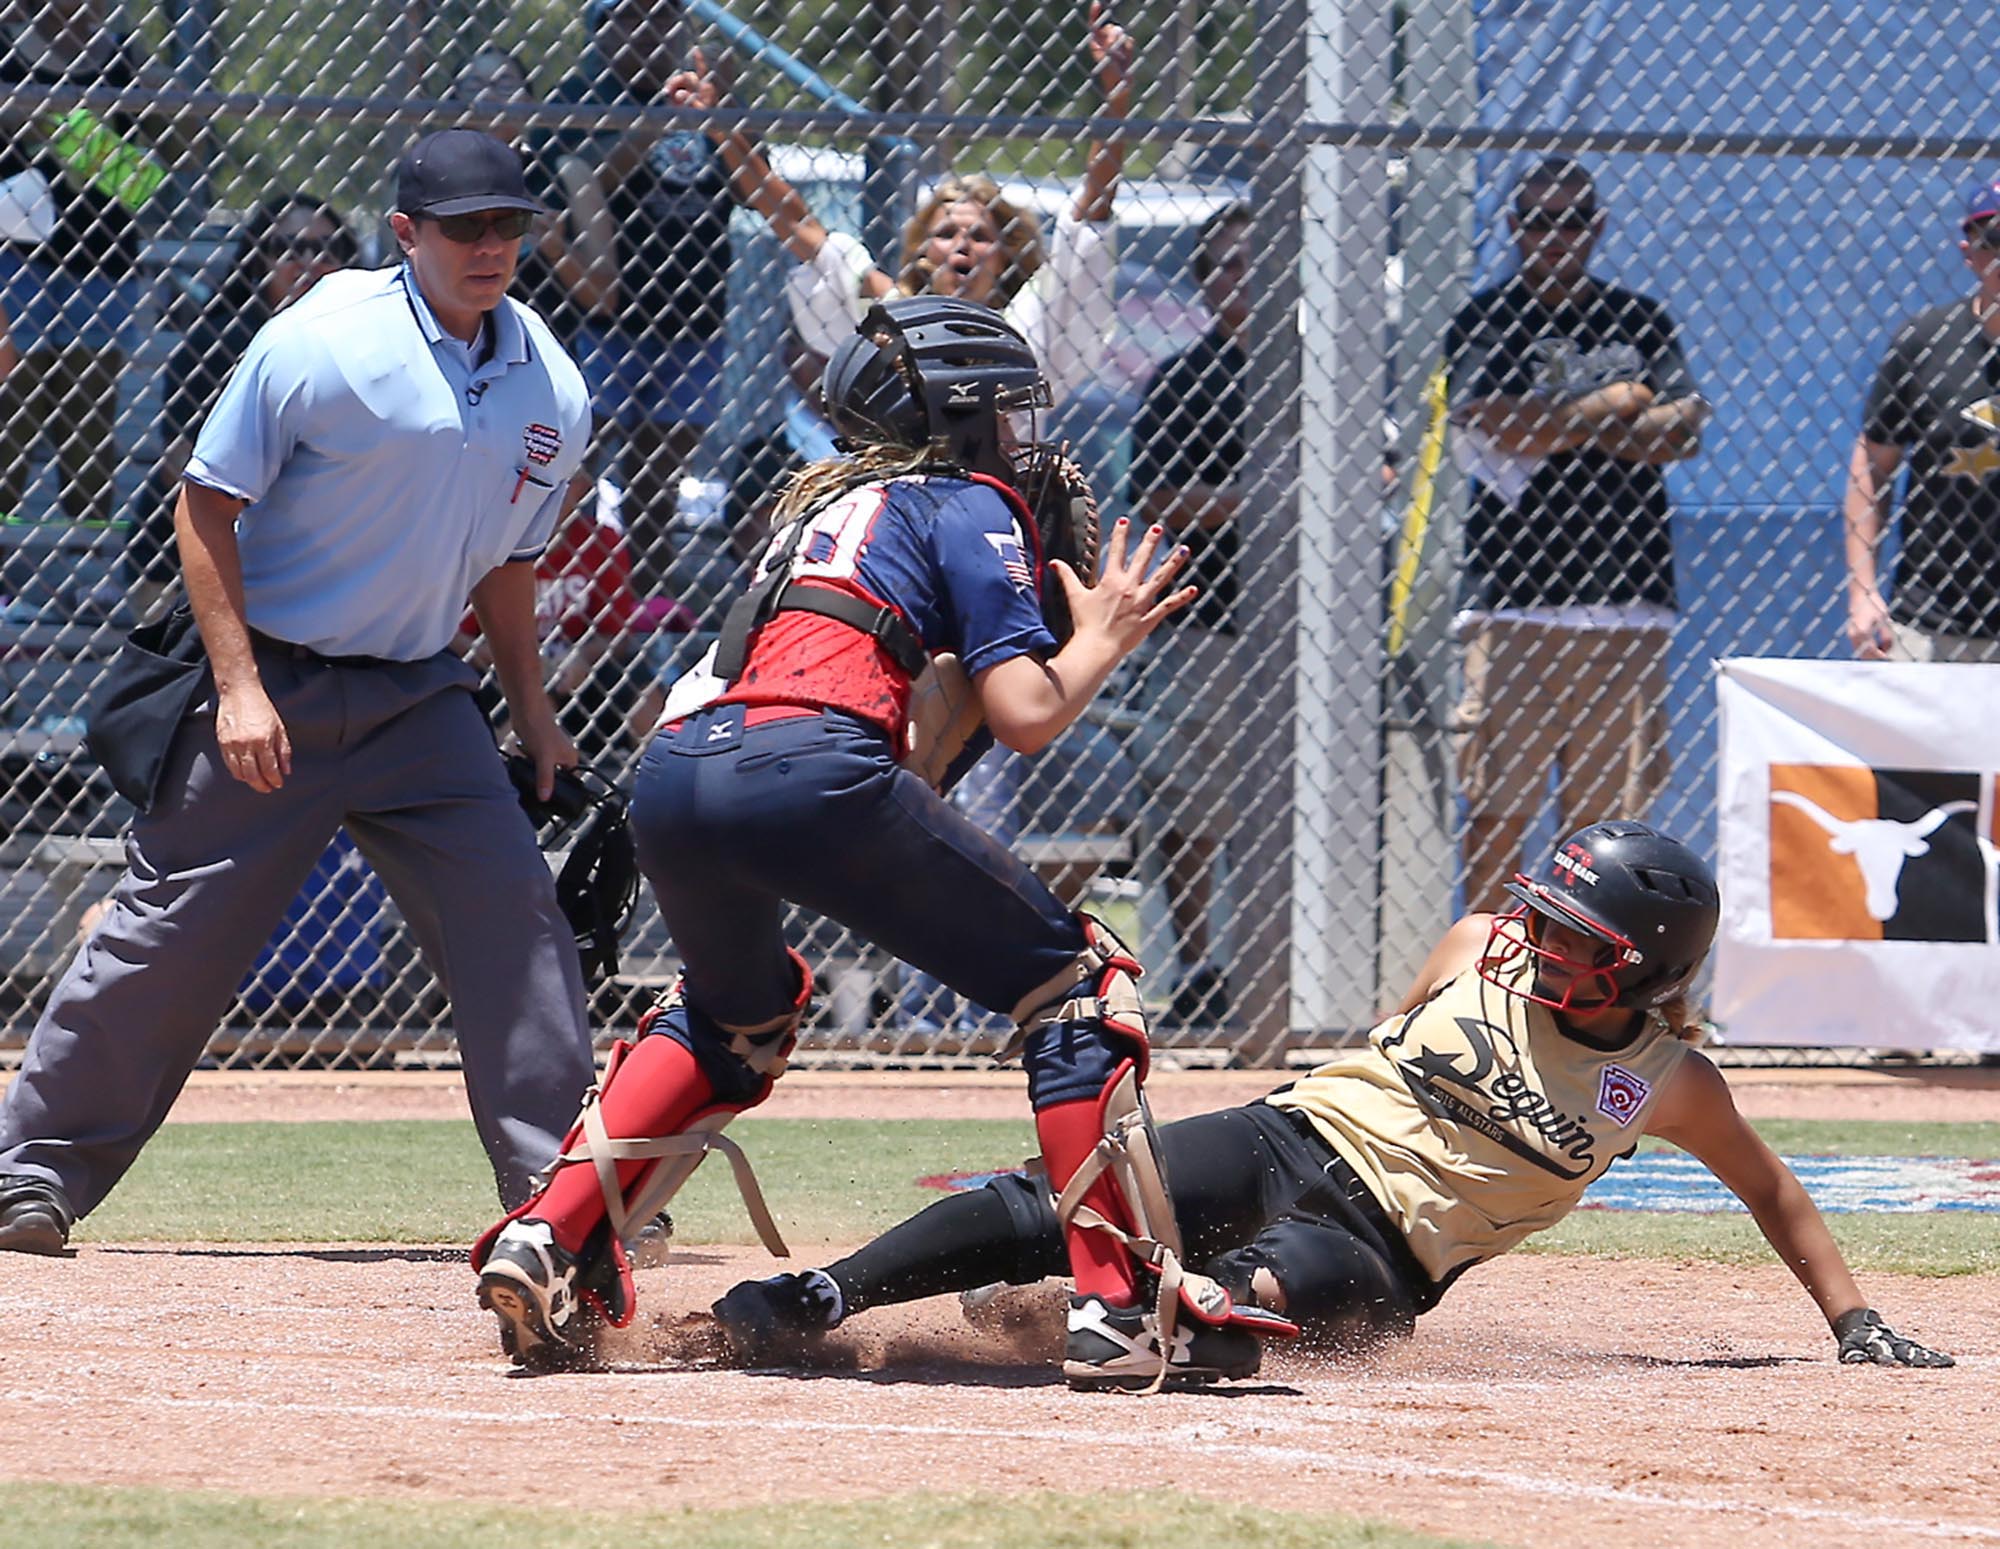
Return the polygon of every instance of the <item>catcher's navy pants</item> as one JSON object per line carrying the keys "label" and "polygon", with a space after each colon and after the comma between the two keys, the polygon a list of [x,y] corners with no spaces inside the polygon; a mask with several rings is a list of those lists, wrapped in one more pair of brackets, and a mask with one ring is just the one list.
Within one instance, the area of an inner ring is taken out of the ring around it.
{"label": "catcher's navy pants", "polygon": [[197,707],[177,729],[156,803],[128,832],[128,868],[103,919],[56,987],[0,1109],[0,1172],[34,1174],[59,1184],[81,1215],[100,1203],[162,1121],[252,962],[335,832],[342,824],[389,889],[450,998],[472,1114],[508,1206],[528,1196],[531,1177],[553,1157],[591,1077],[593,1061],[573,932],[561,914],[551,877],[471,693],[472,671],[449,653],[408,664],[346,665],[259,645],[258,669],[291,738],[292,772],[278,792],[259,794],[227,773],[219,759],[213,703]]}
{"label": "catcher's navy pants", "polygon": [[780,916],[788,900],[836,921],[983,1005],[1008,1009],[1061,972],[1085,945],[1080,924],[1023,860],[977,828],[913,774],[894,763],[886,734],[863,721],[831,711],[745,727],[743,706],[711,707],[652,740],[637,777],[632,813],[638,854],[685,966],[686,1000],[720,1024],[753,1027],[785,1014],[793,1006],[797,979],[785,955]]}

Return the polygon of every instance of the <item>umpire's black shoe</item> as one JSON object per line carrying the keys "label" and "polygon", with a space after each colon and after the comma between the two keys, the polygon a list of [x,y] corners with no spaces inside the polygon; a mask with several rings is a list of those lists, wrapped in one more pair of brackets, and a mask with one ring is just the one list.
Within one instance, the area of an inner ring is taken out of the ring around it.
{"label": "umpire's black shoe", "polygon": [[[1151,1307],[1116,1308],[1097,1296],[1079,1295],[1070,1298],[1063,1373],[1070,1387],[1081,1390],[1146,1389],[1159,1380],[1163,1361],[1155,1312]],[[1254,1334],[1240,1327],[1211,1325],[1184,1315],[1176,1323],[1165,1359],[1164,1386],[1194,1386],[1254,1376],[1261,1363],[1261,1343]]]}
{"label": "umpire's black shoe", "polygon": [[815,1269],[799,1274],[787,1274],[740,1283],[712,1306],[712,1313],[721,1326],[735,1357],[746,1365],[765,1364],[797,1351],[845,1319],[844,1296],[836,1282],[823,1270]]}
{"label": "umpire's black shoe", "polygon": [[76,1213],[60,1186],[29,1175],[0,1175],[0,1250],[52,1256],[64,1254]]}

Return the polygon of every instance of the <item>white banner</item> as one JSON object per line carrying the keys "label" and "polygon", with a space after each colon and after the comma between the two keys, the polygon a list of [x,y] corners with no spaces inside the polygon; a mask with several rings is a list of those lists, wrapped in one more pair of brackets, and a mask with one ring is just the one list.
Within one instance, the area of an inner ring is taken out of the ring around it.
{"label": "white banner", "polygon": [[1713,1016],[1734,1043],[2000,1051],[2000,918],[1996,918],[1995,777],[2000,771],[2000,666],[1737,659],[1720,663],[1719,842],[1722,914],[1717,946]]}

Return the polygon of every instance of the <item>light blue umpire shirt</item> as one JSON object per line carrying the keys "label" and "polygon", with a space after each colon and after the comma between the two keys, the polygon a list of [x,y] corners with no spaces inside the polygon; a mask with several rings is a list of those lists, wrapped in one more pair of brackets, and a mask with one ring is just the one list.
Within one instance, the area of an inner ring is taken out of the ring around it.
{"label": "light blue umpire shirt", "polygon": [[579,370],[535,311],[509,298],[493,311],[477,345],[467,345],[443,331],[406,264],[401,269],[343,271],[327,277],[259,332],[232,374],[198,438],[185,478],[246,501],[237,523],[248,624],[265,634],[331,655],[415,661],[448,647],[474,585],[504,561],[535,559],[552,536],[567,483],[582,459],[590,428],[587,388]]}

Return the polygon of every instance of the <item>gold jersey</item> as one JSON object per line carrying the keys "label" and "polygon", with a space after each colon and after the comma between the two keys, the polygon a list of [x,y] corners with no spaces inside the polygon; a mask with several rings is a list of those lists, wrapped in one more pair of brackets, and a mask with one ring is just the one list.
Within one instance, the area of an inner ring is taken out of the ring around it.
{"label": "gold jersey", "polygon": [[[1365,1183],[1429,1274],[1441,1285],[1465,1268],[1505,1251],[1568,1214],[1594,1180],[1636,1147],[1654,1103],[1690,1046],[1651,1017],[1624,1047],[1602,1051],[1562,1032],[1551,1010],[1503,990],[1468,968],[1417,1010],[1377,1025],[1364,1048],[1327,1063],[1267,1101],[1302,1113]],[[1509,983],[1528,983],[1534,964],[1525,958],[1502,973]]]}

